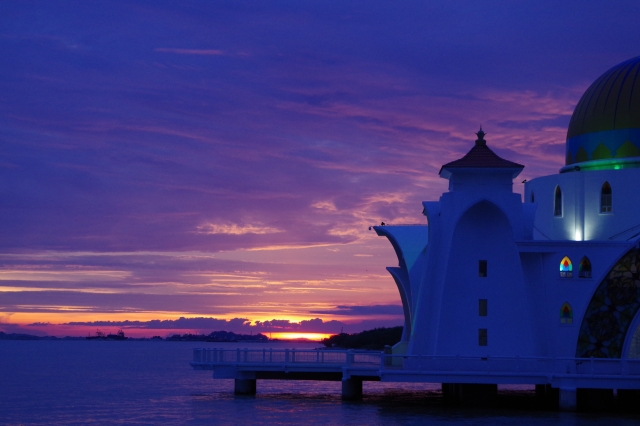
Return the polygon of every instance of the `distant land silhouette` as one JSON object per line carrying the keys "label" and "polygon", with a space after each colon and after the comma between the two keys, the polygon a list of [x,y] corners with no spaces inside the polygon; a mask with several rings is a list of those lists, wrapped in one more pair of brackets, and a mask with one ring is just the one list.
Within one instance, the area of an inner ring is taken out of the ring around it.
{"label": "distant land silhouette", "polygon": [[60,338],[53,336],[37,336],[33,335],[25,334],[12,333],[8,334],[0,331],[0,340],[84,340],[84,337],[74,337],[68,336]]}
{"label": "distant land silhouette", "polygon": [[207,335],[184,334],[182,335],[176,334],[166,338],[166,340],[173,341],[196,341],[219,342],[227,342],[250,341],[266,342],[270,340],[267,336],[260,333],[254,335],[238,334],[232,332],[222,331],[215,331]]}
{"label": "distant land silhouette", "polygon": [[[352,334],[342,333],[330,336],[320,342],[327,348],[381,350],[387,345],[392,346],[399,342],[401,338],[403,326],[385,328],[378,328]],[[138,341],[151,340],[184,341],[217,342],[221,343],[228,342],[263,342],[274,341],[278,339],[270,339],[265,335],[261,333],[247,335],[224,331],[215,331],[208,334],[175,334],[164,339],[158,335],[150,338],[135,338],[129,337],[125,338],[123,333],[121,338],[110,338],[104,333],[96,334],[99,340],[129,340]],[[87,340],[84,336],[76,337],[68,336],[60,338],[53,336],[39,336],[15,333],[5,333],[0,331],[0,340]],[[96,336],[90,336],[89,340],[94,340]]]}
{"label": "distant land silhouette", "polygon": [[26,334],[12,333],[5,333],[0,331],[0,340],[96,340],[156,340],[179,341],[193,341],[226,342],[251,341],[265,342],[270,340],[267,336],[260,333],[252,335],[240,334],[224,331],[215,331],[209,334],[176,334],[164,339],[159,336],[154,336],[150,338],[141,338],[125,337],[122,331],[115,335],[103,333],[99,331],[94,335],[87,337],[82,336],[76,337],[67,336],[62,338],[51,336],[39,336]]}
{"label": "distant land silhouette", "polygon": [[381,350],[386,346],[393,346],[401,340],[403,329],[401,326],[387,328],[383,327],[352,334],[343,333],[331,336],[321,341],[327,347],[331,348],[354,349],[360,349]]}

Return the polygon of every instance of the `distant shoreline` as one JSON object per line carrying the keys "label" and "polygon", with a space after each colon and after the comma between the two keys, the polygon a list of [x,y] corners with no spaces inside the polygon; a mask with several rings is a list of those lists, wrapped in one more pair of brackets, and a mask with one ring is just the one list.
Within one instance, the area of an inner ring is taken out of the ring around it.
{"label": "distant shoreline", "polygon": [[181,335],[177,334],[164,338],[159,336],[147,337],[127,337],[123,339],[115,339],[106,337],[100,338],[93,337],[89,339],[85,336],[67,336],[63,337],[49,336],[41,336],[17,333],[7,333],[0,331],[0,341],[5,340],[19,340],[24,341],[47,340],[88,340],[111,341],[182,341],[195,342],[218,343],[267,343],[272,342],[276,343],[285,341],[295,343],[321,343],[318,341],[303,339],[270,339],[266,336],[261,334],[253,335],[236,334],[236,333],[221,331],[213,332],[208,335],[201,335],[187,334]]}

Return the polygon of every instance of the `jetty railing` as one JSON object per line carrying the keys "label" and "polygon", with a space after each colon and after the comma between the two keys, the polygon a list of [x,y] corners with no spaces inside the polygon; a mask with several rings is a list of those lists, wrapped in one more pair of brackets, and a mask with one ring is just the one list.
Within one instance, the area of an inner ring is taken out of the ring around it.
{"label": "jetty railing", "polygon": [[380,363],[380,353],[363,351],[323,350],[306,350],[286,349],[282,350],[264,349],[260,350],[252,349],[230,349],[208,348],[196,348],[193,353],[193,363],[210,364],[304,364],[331,365],[364,365],[375,366]]}
{"label": "jetty railing", "polygon": [[250,365],[254,366],[279,364],[284,365],[302,365],[322,367],[352,367],[375,368],[382,372],[404,370],[409,371],[489,373],[540,374],[591,376],[636,376],[640,378],[640,359],[580,358],[545,357],[483,357],[400,355],[386,354],[379,352],[347,350],[244,349],[196,348],[193,352],[193,366]]}

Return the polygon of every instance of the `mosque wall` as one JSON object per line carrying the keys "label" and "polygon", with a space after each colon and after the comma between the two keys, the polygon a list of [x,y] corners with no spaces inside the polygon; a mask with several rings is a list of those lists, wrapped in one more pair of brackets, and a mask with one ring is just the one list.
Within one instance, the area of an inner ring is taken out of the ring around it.
{"label": "mosque wall", "polygon": [[[640,169],[623,169],[565,173],[537,178],[525,183],[525,202],[532,203],[532,198],[538,207],[534,223],[536,239],[565,240],[626,240],[640,233],[640,199],[636,184],[640,179]],[[607,181],[611,187],[611,210],[602,212],[601,198],[603,185]],[[562,214],[558,216],[554,215],[555,187],[562,188]]]}
{"label": "mosque wall", "polygon": [[458,222],[454,231],[444,287],[440,317],[440,329],[447,332],[438,334],[437,351],[438,355],[501,356],[527,355],[532,353],[530,302],[526,296],[517,248],[514,241],[512,227],[506,215],[494,203],[483,201],[467,210]]}
{"label": "mosque wall", "polygon": [[[628,250],[630,244],[615,242],[602,243],[594,242],[526,242],[518,244],[527,294],[534,307],[533,321],[536,325],[533,331],[532,338],[536,344],[536,354],[541,356],[562,357],[574,357],[582,320],[589,304],[600,283],[616,263]],[[572,274],[563,273],[561,264],[566,257],[570,262]],[[580,263],[585,257],[588,261],[591,271],[585,270],[581,271]],[[563,311],[566,305],[569,311]]]}

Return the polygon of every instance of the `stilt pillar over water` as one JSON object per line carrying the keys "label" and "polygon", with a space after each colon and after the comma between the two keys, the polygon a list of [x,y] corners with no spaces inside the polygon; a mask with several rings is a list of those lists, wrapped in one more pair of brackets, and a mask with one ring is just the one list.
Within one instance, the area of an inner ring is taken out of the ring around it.
{"label": "stilt pillar over water", "polygon": [[234,395],[255,395],[257,387],[256,379],[235,379],[234,390]]}
{"label": "stilt pillar over water", "polygon": [[352,378],[342,380],[342,400],[354,400],[361,399],[363,394],[362,380],[357,379],[352,377]]}
{"label": "stilt pillar over water", "polygon": [[561,411],[576,411],[577,405],[577,390],[574,388],[559,388],[559,402],[558,406]]}

